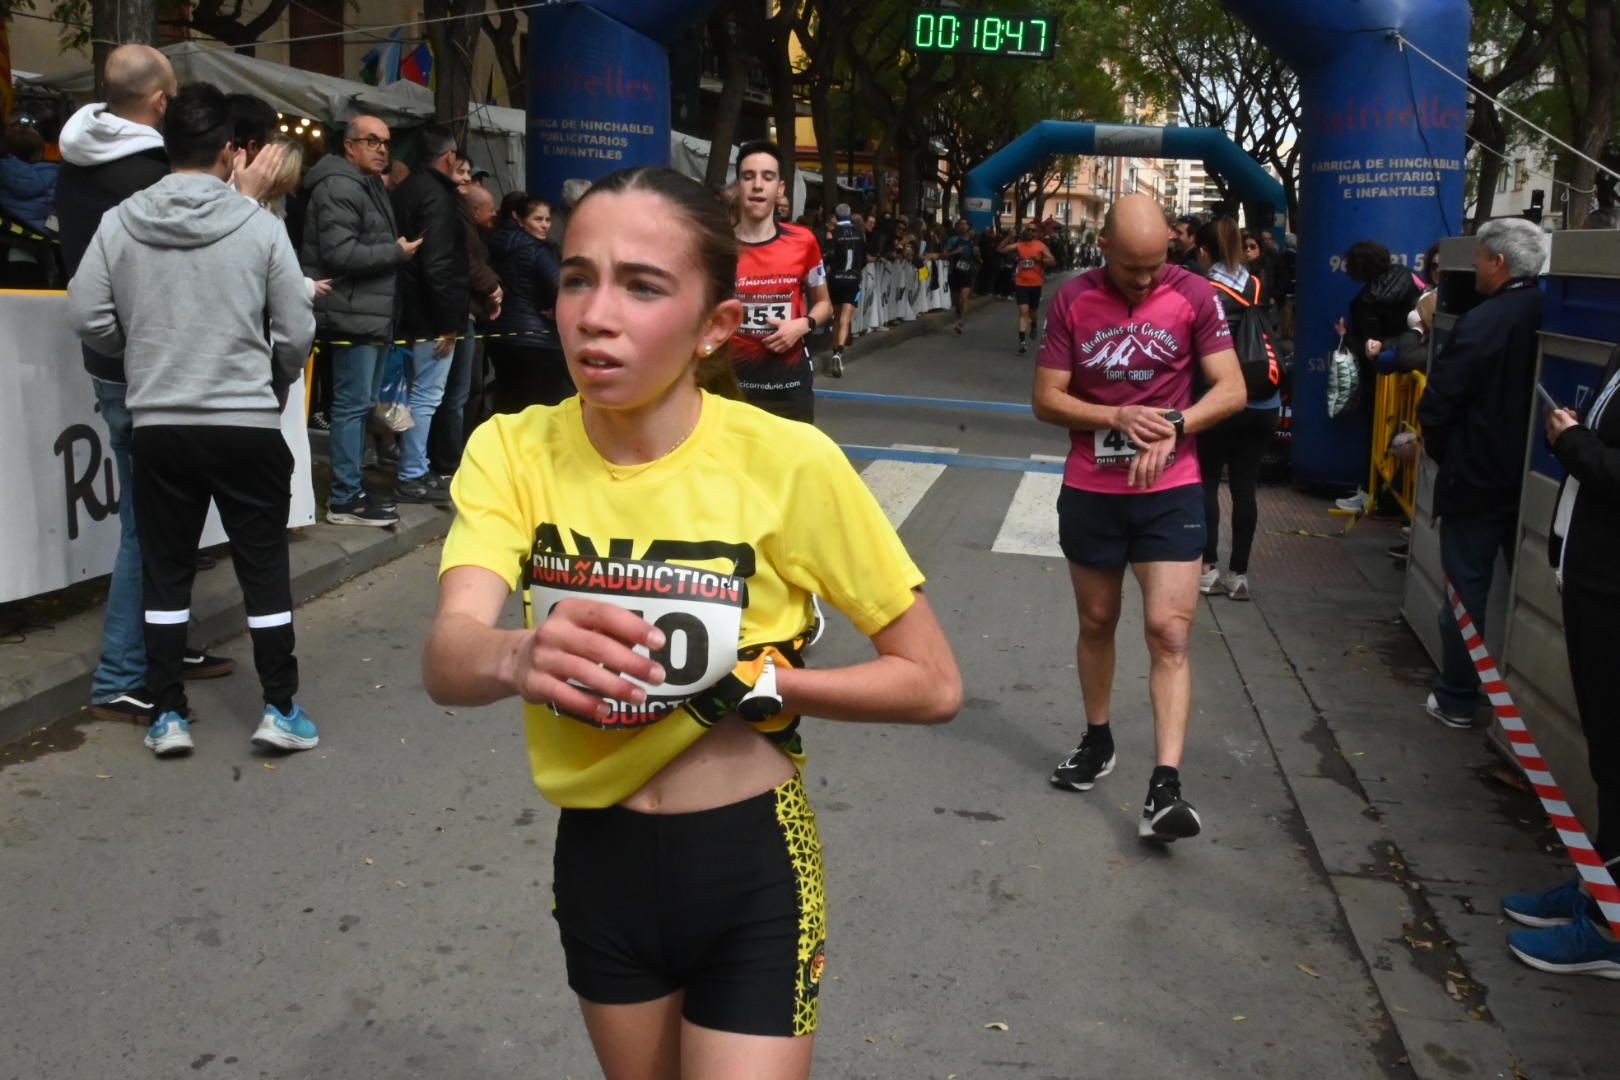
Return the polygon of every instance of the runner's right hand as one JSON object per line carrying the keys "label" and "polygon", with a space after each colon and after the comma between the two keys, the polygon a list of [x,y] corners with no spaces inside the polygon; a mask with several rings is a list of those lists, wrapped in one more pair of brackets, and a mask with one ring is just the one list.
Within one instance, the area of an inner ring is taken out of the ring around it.
{"label": "runner's right hand", "polygon": [[1162,410],[1142,405],[1130,405],[1119,408],[1113,426],[1140,447],[1156,441],[1174,438],[1176,432],[1173,424],[1165,419]]}
{"label": "runner's right hand", "polygon": [[412,259],[424,241],[424,237],[419,237],[414,240],[407,240],[402,236],[396,239],[396,242],[403,252],[406,260]]}
{"label": "runner's right hand", "polygon": [[664,646],[664,634],[650,623],[615,605],[582,599],[568,599],[558,603],[544,621],[524,635],[507,659],[506,680],[524,700],[582,716],[607,715],[612,711],[604,698],[641,703],[647,693],[623,676],[633,677],[653,686],[664,682],[665,670],[651,658],[632,651],[640,645],[654,650]]}

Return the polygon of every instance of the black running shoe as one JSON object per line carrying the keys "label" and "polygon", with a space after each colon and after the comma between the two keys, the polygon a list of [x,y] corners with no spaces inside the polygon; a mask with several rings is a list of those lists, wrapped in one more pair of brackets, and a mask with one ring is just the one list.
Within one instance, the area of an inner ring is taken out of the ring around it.
{"label": "black running shoe", "polygon": [[1077,748],[1062,762],[1057,766],[1051,777],[1051,783],[1055,786],[1076,791],[1088,791],[1093,787],[1096,780],[1110,773],[1115,765],[1115,753],[1112,746],[1103,747],[1099,740],[1094,738],[1088,726],[1088,731]]}
{"label": "black running shoe", "polygon": [[227,657],[215,656],[187,647],[182,660],[182,678],[187,680],[206,679],[226,676],[234,671],[235,661]]}
{"label": "black running shoe", "polygon": [[1168,842],[1199,835],[1202,822],[1193,806],[1182,798],[1179,780],[1167,780],[1150,786],[1139,827],[1139,838]]}
{"label": "black running shoe", "polygon": [[88,710],[97,720],[149,724],[156,718],[155,700],[143,689],[121,693],[105,701],[91,703]]}

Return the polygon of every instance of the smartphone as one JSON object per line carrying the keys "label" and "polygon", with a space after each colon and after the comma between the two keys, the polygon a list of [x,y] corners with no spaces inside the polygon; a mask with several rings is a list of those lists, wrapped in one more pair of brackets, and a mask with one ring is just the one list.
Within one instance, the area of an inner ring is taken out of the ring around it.
{"label": "smartphone", "polygon": [[1542,384],[1538,382],[1535,387],[1537,393],[1547,407],[1556,410],[1563,408]]}

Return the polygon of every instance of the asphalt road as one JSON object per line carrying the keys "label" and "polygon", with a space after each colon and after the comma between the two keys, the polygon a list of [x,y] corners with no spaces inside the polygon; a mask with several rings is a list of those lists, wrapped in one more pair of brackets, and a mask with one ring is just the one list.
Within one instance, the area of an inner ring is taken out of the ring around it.
{"label": "asphalt road", "polygon": [[[919,397],[1024,405],[1034,356],[1017,356],[1013,308],[998,302],[970,321],[967,335],[929,334],[863,358],[826,388],[889,398],[821,400],[820,425],[855,455],[920,565],[965,673],[968,701],[952,725],[917,729],[806,721],[807,779],[827,852],[831,927],[816,1075],[830,1077],[1376,1077],[1405,1074],[1402,1045],[1343,916],[1228,647],[1211,618],[1194,627],[1195,695],[1184,788],[1206,821],[1204,836],[1168,849],[1140,844],[1135,825],[1152,760],[1145,657],[1134,586],[1121,628],[1115,723],[1121,766],[1088,795],[1058,792],[1046,780],[1083,726],[1073,662],[1074,613],[1051,513],[1064,437],[1023,413],[899,399]],[[198,750],[189,760],[153,761],[134,727],[90,723],[59,729],[0,769],[0,955],[5,957],[0,1077],[580,1078],[599,1075],[564,974],[548,900],[554,812],[530,785],[516,707],[443,710],[421,692],[417,656],[433,603],[436,545],[355,580],[298,611],[305,704],[321,726],[322,746],[296,758],[263,757],[247,745],[259,706],[245,638],[224,645],[244,673],[193,688]],[[870,646],[837,619],[817,658],[828,666],[863,656]]]}

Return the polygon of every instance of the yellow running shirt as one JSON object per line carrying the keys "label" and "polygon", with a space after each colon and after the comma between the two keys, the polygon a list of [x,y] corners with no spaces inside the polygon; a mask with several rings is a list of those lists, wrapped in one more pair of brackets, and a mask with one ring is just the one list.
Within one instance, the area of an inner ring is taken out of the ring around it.
{"label": "yellow running shirt", "polygon": [[[585,434],[579,398],[488,419],[470,438],[451,490],[458,513],[444,546],[440,574],[456,566],[482,566],[524,593],[525,626],[533,626],[559,598],[573,595],[614,602],[640,612],[666,632],[666,685],[652,688],[646,706],[619,703],[606,721],[583,721],[534,703],[523,706],[534,782],[545,797],[562,807],[595,808],[616,804],[636,791],[707,730],[676,705],[735,666],[739,648],[790,641],[806,632],[812,618],[811,593],[832,603],[869,637],[910,608],[914,589],[924,581],[883,512],[836,444],[812,426],[778,418],[748,405],[704,393],[700,420],[689,437],[663,458],[643,465],[617,466],[602,459]],[[758,726],[802,763],[795,735],[797,717],[784,714]]]}

